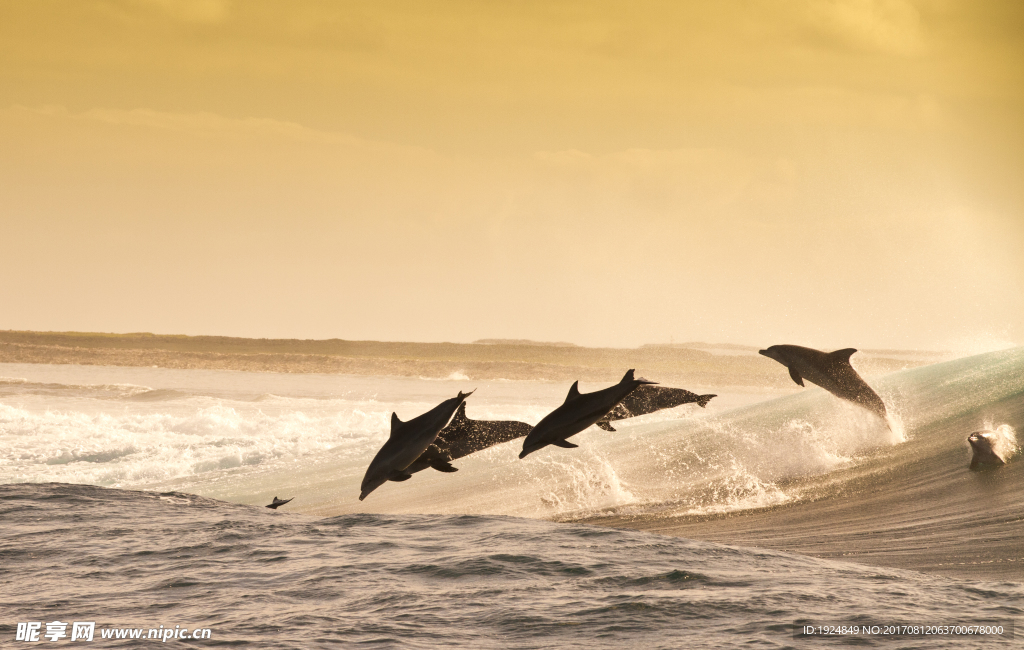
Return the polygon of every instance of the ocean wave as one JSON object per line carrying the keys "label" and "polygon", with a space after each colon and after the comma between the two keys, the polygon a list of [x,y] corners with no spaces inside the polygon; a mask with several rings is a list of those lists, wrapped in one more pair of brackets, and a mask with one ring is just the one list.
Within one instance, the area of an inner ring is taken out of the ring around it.
{"label": "ocean wave", "polygon": [[[4,611],[11,621],[97,620],[97,629],[175,624],[211,628],[213,643],[267,648],[372,645],[414,647],[521,648],[724,647],[757,645],[767,647],[813,646],[815,641],[793,637],[797,625],[938,624],[994,622],[1008,626],[1023,613],[1021,583],[956,581],[906,570],[868,567],[760,548],[748,548],[620,530],[505,517],[352,514],[320,519],[179,493],[133,492],[80,485],[0,485],[0,517],[17,542],[4,548],[4,571],[12,590]],[[928,647],[964,648],[965,638],[937,637],[901,641]],[[887,648],[901,640],[857,635],[856,644]],[[1004,638],[971,637],[971,647],[1012,643]],[[269,502],[269,491],[256,496]]]}

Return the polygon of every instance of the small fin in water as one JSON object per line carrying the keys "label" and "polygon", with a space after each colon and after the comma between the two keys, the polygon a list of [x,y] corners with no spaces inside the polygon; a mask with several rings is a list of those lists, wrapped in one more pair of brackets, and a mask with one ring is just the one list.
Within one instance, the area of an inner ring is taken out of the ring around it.
{"label": "small fin in water", "polygon": [[700,407],[705,408],[709,401],[713,398],[718,396],[710,393],[709,395],[703,395],[699,396],[697,402]]}

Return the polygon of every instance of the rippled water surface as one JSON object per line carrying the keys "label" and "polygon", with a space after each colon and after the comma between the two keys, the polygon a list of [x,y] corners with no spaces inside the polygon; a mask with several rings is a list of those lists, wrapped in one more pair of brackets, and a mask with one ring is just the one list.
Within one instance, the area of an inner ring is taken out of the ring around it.
{"label": "rippled water surface", "polygon": [[[0,648],[15,642],[18,622],[95,621],[97,630],[209,628],[213,638],[172,642],[197,646],[557,648],[819,647],[822,643],[931,648],[1020,643],[1001,638],[794,639],[794,624],[965,624],[983,620],[1012,625],[1024,609],[1024,469],[1018,445],[1024,425],[1024,349],[1018,348],[870,378],[891,413],[889,424],[818,389],[760,390],[682,386],[720,395],[704,410],[692,404],[617,423],[615,433],[592,428],[573,438],[579,449],[547,448],[519,461],[517,440],[456,460],[456,474],[425,470],[404,483],[387,483],[361,502],[357,498],[365,466],[387,438],[391,412],[408,420],[462,390],[477,389],[466,405],[469,418],[536,422],[562,401],[569,386],[545,381],[475,381],[463,375],[443,380],[213,371],[0,364]],[[1007,466],[985,472],[970,472],[969,432],[994,427],[1007,436]],[[582,525],[581,521],[670,532],[676,537]],[[276,512],[263,507],[275,496],[296,499]],[[144,643],[96,638],[106,644]]]}
{"label": "rippled water surface", "polygon": [[[27,484],[0,486],[0,516],[4,522],[1,638],[10,641],[17,621],[95,621],[98,628],[176,626],[212,629],[209,641],[169,641],[207,647],[229,644],[245,647],[367,647],[568,648],[816,647],[816,641],[793,639],[794,622],[927,621],[1011,619],[1020,615],[1024,590],[1019,583],[974,583],[897,570],[883,570],[771,551],[761,551],[634,532],[506,517],[354,514],[322,519],[174,493],[162,494],[56,484]],[[963,639],[918,641],[867,640],[880,647],[966,647]]]}

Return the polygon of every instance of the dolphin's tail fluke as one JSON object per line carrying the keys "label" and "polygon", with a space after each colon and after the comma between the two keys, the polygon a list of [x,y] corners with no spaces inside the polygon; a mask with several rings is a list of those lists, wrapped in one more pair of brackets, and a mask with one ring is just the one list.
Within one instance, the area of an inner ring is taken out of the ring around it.
{"label": "dolphin's tail fluke", "polygon": [[702,395],[698,397],[697,404],[703,408],[707,406],[711,399],[718,395],[710,394],[708,395]]}

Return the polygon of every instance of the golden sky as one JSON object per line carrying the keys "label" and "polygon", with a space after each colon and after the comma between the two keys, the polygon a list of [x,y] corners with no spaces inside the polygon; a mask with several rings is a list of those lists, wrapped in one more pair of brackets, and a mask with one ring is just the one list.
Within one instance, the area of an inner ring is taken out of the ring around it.
{"label": "golden sky", "polygon": [[1024,341],[1024,2],[829,0],[686,2],[276,2],[212,0],[4,1],[0,8],[0,328],[427,341],[520,338],[621,346],[676,340],[847,347],[973,348]]}

